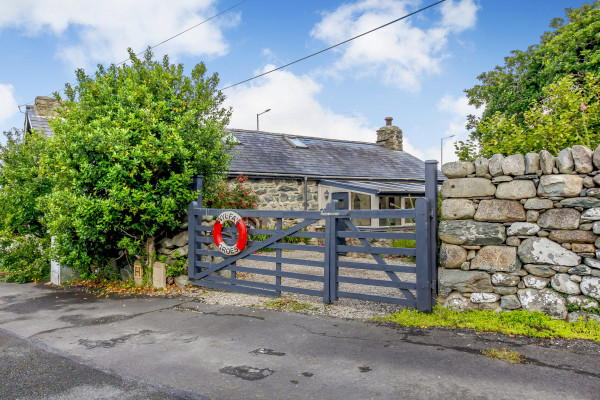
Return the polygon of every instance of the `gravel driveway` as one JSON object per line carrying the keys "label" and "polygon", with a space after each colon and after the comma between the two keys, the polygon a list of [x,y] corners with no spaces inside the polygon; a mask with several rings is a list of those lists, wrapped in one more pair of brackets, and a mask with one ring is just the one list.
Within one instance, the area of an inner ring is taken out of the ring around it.
{"label": "gravel driveway", "polygon": [[[402,307],[390,304],[351,299],[340,299],[332,304],[324,304],[322,297],[285,293],[281,294],[284,300],[282,310],[287,311],[291,310],[309,314],[320,314],[343,318],[362,319],[370,319],[376,316],[393,312]],[[269,297],[201,288],[190,290],[187,294],[210,304],[267,307],[266,303],[273,304],[273,298]],[[345,283],[340,283],[339,290],[382,296],[403,297],[398,289]],[[339,276],[356,277],[388,281],[391,280],[385,272],[348,268],[339,268]],[[284,251],[282,257],[318,261],[323,261],[324,256],[321,252],[301,251]],[[290,264],[282,264],[282,271],[322,276],[324,268],[303,266]],[[324,287],[322,282],[302,280],[289,278],[282,278],[282,285],[320,290]],[[236,265],[275,271],[275,263],[242,259]],[[238,279],[275,284],[275,277],[258,274],[238,274]],[[353,262],[377,264],[373,258],[354,257],[340,256],[339,262]],[[384,258],[389,265],[402,265],[415,266],[403,258]],[[409,273],[396,273],[400,280],[408,282],[415,282],[416,275]],[[274,256],[274,253],[259,253],[265,256]],[[298,304],[302,303],[300,307],[291,307]]]}

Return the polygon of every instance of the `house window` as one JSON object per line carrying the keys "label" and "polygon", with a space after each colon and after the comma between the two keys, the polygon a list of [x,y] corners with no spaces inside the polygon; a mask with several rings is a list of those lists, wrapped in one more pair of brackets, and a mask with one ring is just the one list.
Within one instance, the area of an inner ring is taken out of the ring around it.
{"label": "house window", "polygon": [[[396,209],[411,209],[415,208],[415,204],[416,198],[414,197],[385,196],[379,198],[379,210]],[[405,225],[409,225],[414,223],[413,219],[407,218],[397,218],[391,219],[379,218],[379,227],[388,227]]]}
{"label": "house window", "polygon": [[[379,210],[385,210],[402,208],[402,198],[398,196],[380,196],[379,199]],[[402,220],[399,218],[392,219],[380,218],[379,221],[379,227],[388,227],[402,225]]]}
{"label": "house window", "polygon": [[[353,210],[371,210],[371,195],[353,192],[351,192],[351,204]],[[371,226],[371,219],[367,218],[354,218],[352,220],[356,226]]]}

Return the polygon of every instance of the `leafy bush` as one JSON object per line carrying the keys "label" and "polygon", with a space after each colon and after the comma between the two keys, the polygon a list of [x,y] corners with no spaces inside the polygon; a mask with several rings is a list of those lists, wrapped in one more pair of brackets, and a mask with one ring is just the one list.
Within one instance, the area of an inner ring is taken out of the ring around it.
{"label": "leafy bush", "polygon": [[49,237],[46,233],[47,229],[43,223],[44,210],[38,207],[38,203],[41,197],[47,195],[51,190],[49,179],[43,176],[41,162],[45,150],[46,140],[42,133],[32,132],[26,135],[22,132],[15,129],[4,133],[5,139],[5,144],[0,146],[0,163],[2,167],[0,171],[0,221],[0,270],[7,274],[4,279],[13,282],[25,282],[45,278],[49,272]]}
{"label": "leafy bush", "polygon": [[121,250],[145,257],[145,265],[150,265],[155,238],[177,227],[185,217],[188,204],[196,195],[192,186],[192,176],[202,174],[208,187],[226,171],[230,157],[228,152],[232,144],[223,128],[229,122],[230,110],[221,107],[225,97],[216,89],[219,82],[217,75],[207,76],[204,64],[195,65],[189,77],[183,74],[183,65],[171,65],[166,55],[162,62],[154,61],[150,51],[146,52],[144,59],[138,59],[130,49],[130,62],[121,66],[100,67],[94,76],[87,76],[82,69],[76,71],[76,86],[66,85],[65,99],[60,99],[59,117],[50,120],[55,136],[48,140],[48,155],[44,161],[44,172],[53,185],[52,193],[44,199],[45,219],[51,234],[56,237],[54,254],[60,263],[83,273],[104,265]]}
{"label": "leafy bush", "polygon": [[175,277],[181,275],[187,275],[188,269],[188,262],[186,257],[181,257],[177,251],[172,256],[171,263],[167,266],[166,271],[166,276]]}
{"label": "leafy bush", "polygon": [[43,279],[48,277],[50,272],[50,261],[48,251],[43,251],[49,247],[48,238],[38,238],[29,234],[28,236],[17,236],[0,239],[0,269],[5,275],[3,280],[9,282],[23,283]]}

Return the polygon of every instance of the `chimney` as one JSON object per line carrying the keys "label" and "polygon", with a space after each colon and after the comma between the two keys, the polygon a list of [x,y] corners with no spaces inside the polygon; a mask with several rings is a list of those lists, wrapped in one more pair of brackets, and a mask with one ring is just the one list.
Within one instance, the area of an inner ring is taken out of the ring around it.
{"label": "chimney", "polygon": [[402,130],[392,124],[393,117],[385,117],[386,125],[377,130],[377,144],[385,147],[391,150],[398,151],[403,151],[402,136]]}
{"label": "chimney", "polygon": [[56,110],[59,106],[58,102],[55,98],[51,97],[41,96],[36,96],[34,108],[38,116],[44,116],[53,117],[58,115]]}

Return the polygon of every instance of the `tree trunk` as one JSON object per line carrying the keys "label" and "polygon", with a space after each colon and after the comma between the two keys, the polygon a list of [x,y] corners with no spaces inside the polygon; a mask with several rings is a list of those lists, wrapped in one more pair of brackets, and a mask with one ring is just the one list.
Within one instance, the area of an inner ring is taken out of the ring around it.
{"label": "tree trunk", "polygon": [[156,250],[155,249],[155,237],[149,237],[146,241],[145,247],[147,260],[146,258],[146,264],[150,269],[152,266],[152,258],[154,255]]}

